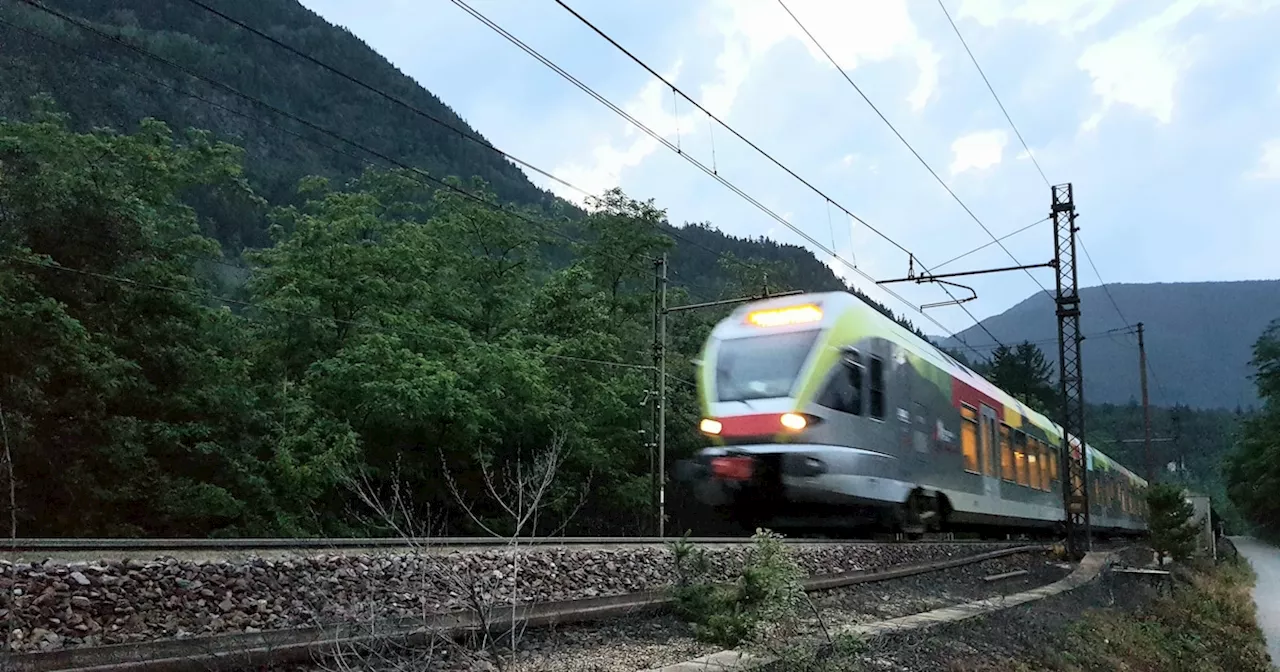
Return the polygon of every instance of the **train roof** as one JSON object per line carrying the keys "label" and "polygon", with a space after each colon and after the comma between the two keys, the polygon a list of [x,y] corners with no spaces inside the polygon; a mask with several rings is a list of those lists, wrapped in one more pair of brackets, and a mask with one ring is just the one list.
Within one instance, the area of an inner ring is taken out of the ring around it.
{"label": "train roof", "polygon": [[[1049,432],[1061,442],[1063,435],[1062,427],[1044,415],[1027,406],[1005,391],[928,340],[920,337],[854,294],[843,291],[834,291],[768,298],[741,306],[734,311],[734,315],[767,307],[775,307],[803,303],[819,303],[823,308],[823,316],[819,326],[829,326],[845,311],[862,311],[878,321],[879,326],[892,335],[891,340],[901,347],[930,362],[954,377],[1007,406],[1015,409],[1033,424]],[[1086,449],[1095,468],[1113,469],[1123,474],[1130,480],[1145,486],[1146,481],[1110,457],[1086,443]]]}

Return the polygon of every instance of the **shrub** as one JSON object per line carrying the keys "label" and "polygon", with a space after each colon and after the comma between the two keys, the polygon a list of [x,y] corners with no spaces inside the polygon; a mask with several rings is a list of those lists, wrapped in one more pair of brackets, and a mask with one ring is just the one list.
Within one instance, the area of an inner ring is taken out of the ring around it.
{"label": "shrub", "polygon": [[786,635],[793,631],[805,599],[802,580],[803,574],[778,534],[759,528],[752,538],[752,544],[740,575],[732,583],[712,583],[705,553],[688,542],[687,537],[672,544],[675,563],[674,612],[691,625],[698,640],[731,647],[747,642],[757,642]]}
{"label": "shrub", "polygon": [[1189,558],[1195,549],[1195,539],[1202,529],[1203,521],[1192,524],[1190,520],[1195,508],[1185,499],[1182,489],[1178,486],[1169,484],[1156,484],[1147,489],[1146,496],[1151,545],[1161,559],[1167,554],[1178,562]]}

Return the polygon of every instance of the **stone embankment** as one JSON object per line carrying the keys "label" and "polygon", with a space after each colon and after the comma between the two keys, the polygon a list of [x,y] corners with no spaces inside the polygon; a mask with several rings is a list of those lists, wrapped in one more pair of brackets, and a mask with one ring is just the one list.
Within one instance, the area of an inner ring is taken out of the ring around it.
{"label": "stone embankment", "polygon": [[[198,562],[173,559],[103,561],[95,563],[3,563],[0,567],[0,596],[12,595],[12,601],[0,605],[0,616],[14,650],[29,651],[319,625],[336,622],[414,616],[483,604],[556,601],[658,589],[671,584],[673,561],[670,549],[652,546],[604,550],[540,547],[440,554],[321,555],[286,559],[254,558],[242,561]],[[1003,545],[946,544],[894,545],[797,545],[794,556],[811,575],[884,568],[985,552]],[[736,546],[709,549],[710,564],[726,579],[740,567],[749,549]]]}

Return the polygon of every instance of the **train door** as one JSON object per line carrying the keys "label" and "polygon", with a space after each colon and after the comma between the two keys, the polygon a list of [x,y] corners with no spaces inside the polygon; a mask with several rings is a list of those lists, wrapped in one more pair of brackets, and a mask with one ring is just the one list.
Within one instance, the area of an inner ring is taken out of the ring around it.
{"label": "train door", "polygon": [[982,476],[984,497],[1000,499],[999,446],[997,438],[998,422],[996,412],[988,406],[982,404],[980,414],[980,432],[979,451],[980,465]]}

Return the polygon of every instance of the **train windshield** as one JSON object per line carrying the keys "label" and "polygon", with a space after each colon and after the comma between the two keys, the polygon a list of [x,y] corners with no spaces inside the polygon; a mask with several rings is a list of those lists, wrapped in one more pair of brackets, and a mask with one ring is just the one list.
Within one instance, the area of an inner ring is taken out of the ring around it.
{"label": "train windshield", "polygon": [[716,392],[719,401],[739,401],[789,396],[796,379],[818,336],[818,329],[793,332],[745,337],[722,341],[719,345],[716,363]]}

